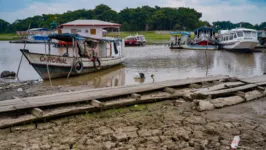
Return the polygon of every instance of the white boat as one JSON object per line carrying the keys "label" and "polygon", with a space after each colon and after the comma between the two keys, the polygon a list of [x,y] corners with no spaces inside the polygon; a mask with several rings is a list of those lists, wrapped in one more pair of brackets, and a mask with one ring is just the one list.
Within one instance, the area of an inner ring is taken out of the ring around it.
{"label": "white boat", "polygon": [[258,43],[257,35],[257,31],[252,29],[242,28],[235,28],[237,29],[227,30],[220,30],[219,33],[219,44],[221,49],[234,50],[249,51],[254,49],[259,42]]}
{"label": "white boat", "polygon": [[[42,54],[29,52],[29,50],[23,49],[21,51],[28,61],[33,67],[40,76],[45,80],[51,78],[57,78],[73,76],[84,74],[97,71],[117,65],[121,64],[124,60],[122,53],[123,48],[121,39],[110,38],[106,38],[97,39],[89,37],[84,37],[74,34],[70,34],[67,33],[63,34],[57,34],[49,35],[49,41],[53,39],[64,41],[71,44],[72,50],[74,51],[70,55],[68,45],[67,43],[66,54],[60,55]],[[48,47],[50,48],[50,41]]]}

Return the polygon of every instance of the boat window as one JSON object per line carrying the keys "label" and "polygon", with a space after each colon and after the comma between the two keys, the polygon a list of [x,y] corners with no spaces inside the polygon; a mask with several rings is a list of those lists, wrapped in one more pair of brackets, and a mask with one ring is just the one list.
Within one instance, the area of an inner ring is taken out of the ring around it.
{"label": "boat window", "polygon": [[233,34],[231,32],[230,36],[230,40],[234,39],[233,38]]}
{"label": "boat window", "polygon": [[237,36],[235,32],[234,34],[234,38],[237,38]]}
{"label": "boat window", "polygon": [[256,32],[252,32],[252,37],[257,37],[257,33]]}
{"label": "boat window", "polygon": [[237,34],[238,37],[243,37],[243,32],[242,31],[238,31]]}
{"label": "boat window", "polygon": [[244,31],[244,36],[247,37],[252,37],[251,32],[252,31]]}

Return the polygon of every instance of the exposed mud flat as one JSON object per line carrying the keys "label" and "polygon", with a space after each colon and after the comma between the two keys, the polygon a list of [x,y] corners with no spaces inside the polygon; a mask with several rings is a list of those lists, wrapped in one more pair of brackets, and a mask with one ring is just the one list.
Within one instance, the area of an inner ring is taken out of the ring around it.
{"label": "exposed mud flat", "polygon": [[80,115],[62,118],[57,120],[52,120],[45,123],[41,123],[22,126],[14,127],[0,131],[0,149],[57,149],[92,149],[96,150],[107,149],[138,149],[142,150],[159,149],[183,149],[187,150],[214,149],[221,150],[226,149],[230,149],[230,145],[232,140],[235,135],[239,135],[241,139],[239,149],[256,149],[261,150],[266,149],[266,102],[264,98],[260,100],[221,109],[205,112],[199,112],[191,109],[191,103],[187,103],[182,101],[167,101],[146,105],[137,105],[130,107],[105,111],[97,113]]}

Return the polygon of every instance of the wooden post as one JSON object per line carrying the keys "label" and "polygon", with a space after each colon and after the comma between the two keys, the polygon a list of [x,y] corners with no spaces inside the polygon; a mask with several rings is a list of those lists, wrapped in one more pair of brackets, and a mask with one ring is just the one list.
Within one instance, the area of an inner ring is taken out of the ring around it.
{"label": "wooden post", "polygon": [[104,104],[97,100],[91,100],[91,105],[97,107],[97,108],[101,108],[105,105]]}
{"label": "wooden post", "polygon": [[163,89],[163,91],[168,93],[173,94],[175,93],[175,89],[167,87]]}
{"label": "wooden post", "polygon": [[141,100],[141,95],[140,94],[132,93],[131,96],[137,100]]}
{"label": "wooden post", "polygon": [[33,113],[31,114],[38,118],[42,117],[43,115],[43,111],[41,109],[37,108],[33,108],[31,113]]}

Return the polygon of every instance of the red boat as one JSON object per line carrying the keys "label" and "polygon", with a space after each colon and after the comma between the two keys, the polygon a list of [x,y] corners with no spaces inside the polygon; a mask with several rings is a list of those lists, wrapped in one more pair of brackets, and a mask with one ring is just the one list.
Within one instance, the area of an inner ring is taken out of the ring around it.
{"label": "red boat", "polygon": [[213,28],[209,27],[203,27],[199,28],[195,30],[194,29],[194,34],[195,36],[192,44],[195,45],[205,46],[208,45],[216,45],[217,43],[215,37],[215,30]]}
{"label": "red boat", "polygon": [[125,46],[144,46],[146,43],[145,37],[142,35],[138,35],[134,36],[127,36],[125,39]]}

